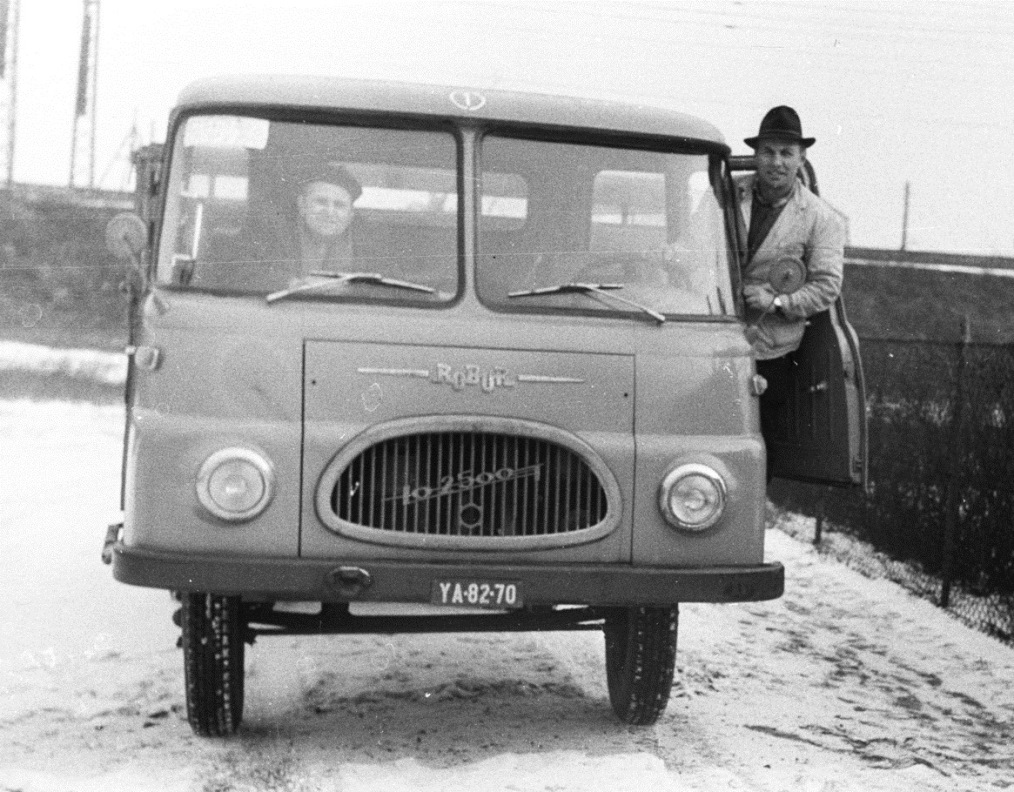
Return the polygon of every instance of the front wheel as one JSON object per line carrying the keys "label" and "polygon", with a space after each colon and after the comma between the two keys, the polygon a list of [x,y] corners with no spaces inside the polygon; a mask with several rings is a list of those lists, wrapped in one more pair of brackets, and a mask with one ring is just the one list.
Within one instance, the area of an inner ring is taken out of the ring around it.
{"label": "front wheel", "polygon": [[678,607],[667,608],[653,607],[620,608],[607,618],[604,628],[607,682],[610,701],[616,714],[623,722],[634,725],[650,725],[655,723],[667,706],[674,678],[678,623]]}
{"label": "front wheel", "polygon": [[228,597],[198,592],[182,594],[182,640],[188,720],[194,732],[203,736],[226,736],[236,732],[242,719],[244,688],[244,636],[246,625],[240,597]]}

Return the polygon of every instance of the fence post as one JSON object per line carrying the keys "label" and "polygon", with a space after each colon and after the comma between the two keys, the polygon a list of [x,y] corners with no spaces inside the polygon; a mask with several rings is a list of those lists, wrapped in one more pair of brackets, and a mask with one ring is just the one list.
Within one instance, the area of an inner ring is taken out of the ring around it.
{"label": "fence post", "polygon": [[815,526],[813,544],[819,546],[822,540],[823,527],[825,516],[825,497],[822,495],[818,500],[816,507],[815,520]]}
{"label": "fence post", "polygon": [[949,607],[950,594],[953,572],[953,559],[960,501],[959,473],[964,455],[964,434],[963,427],[964,405],[964,374],[970,337],[969,317],[966,313],[961,319],[961,339],[959,343],[953,392],[953,408],[951,412],[952,424],[948,450],[949,456],[949,472],[945,506],[945,517],[942,556],[940,606],[944,608]]}

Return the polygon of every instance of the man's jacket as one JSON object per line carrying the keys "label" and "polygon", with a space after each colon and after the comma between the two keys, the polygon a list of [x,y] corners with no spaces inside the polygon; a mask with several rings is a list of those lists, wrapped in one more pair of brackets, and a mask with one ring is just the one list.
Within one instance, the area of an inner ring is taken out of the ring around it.
{"label": "man's jacket", "polygon": [[[748,309],[747,320],[751,328],[750,337],[758,359],[769,359],[782,356],[798,348],[805,328],[806,318],[831,307],[840,294],[842,285],[845,235],[845,223],[835,210],[797,180],[793,193],[769,232],[743,270],[744,291],[768,284],[771,266],[781,258],[790,257],[802,261],[806,269],[806,282],[795,292],[781,297],[783,308],[764,315],[758,310]],[[752,174],[736,181],[741,212],[747,230],[750,223],[754,178]]]}

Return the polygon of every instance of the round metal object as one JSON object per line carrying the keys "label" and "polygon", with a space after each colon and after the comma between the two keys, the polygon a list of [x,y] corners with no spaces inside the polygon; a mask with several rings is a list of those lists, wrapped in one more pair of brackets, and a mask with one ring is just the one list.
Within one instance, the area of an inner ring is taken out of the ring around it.
{"label": "round metal object", "polygon": [[105,240],[107,249],[117,258],[121,260],[135,259],[139,256],[144,247],[147,237],[147,229],[143,220],[136,214],[132,212],[123,212],[113,217],[106,226]]}
{"label": "round metal object", "polygon": [[769,283],[777,294],[790,294],[798,290],[806,282],[806,267],[800,258],[786,256],[779,259],[772,264],[769,273]]}

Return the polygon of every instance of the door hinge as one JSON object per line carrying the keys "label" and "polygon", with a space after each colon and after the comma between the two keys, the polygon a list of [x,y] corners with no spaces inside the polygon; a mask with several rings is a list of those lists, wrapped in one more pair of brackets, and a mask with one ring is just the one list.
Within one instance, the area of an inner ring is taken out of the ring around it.
{"label": "door hinge", "polygon": [[133,357],[135,365],[140,368],[152,371],[156,370],[161,364],[161,352],[159,348],[151,346],[140,345],[138,346],[128,346],[125,350],[126,355]]}

